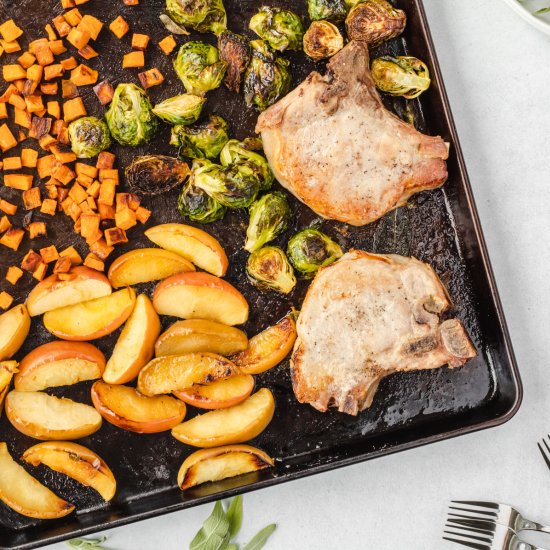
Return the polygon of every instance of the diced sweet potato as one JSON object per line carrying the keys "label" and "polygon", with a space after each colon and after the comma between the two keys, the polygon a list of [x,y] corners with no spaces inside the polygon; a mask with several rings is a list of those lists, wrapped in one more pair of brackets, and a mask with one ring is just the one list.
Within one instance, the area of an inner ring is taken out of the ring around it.
{"label": "diced sweet potato", "polygon": [[10,215],[14,215],[17,211],[17,205],[15,205],[5,200],[0,198],[0,211],[4,212],[6,214]]}
{"label": "diced sweet potato", "polygon": [[54,273],[65,273],[69,272],[72,266],[72,264],[71,259],[67,256],[60,256],[58,260],[57,260],[53,270]]}
{"label": "diced sweet potato", "polygon": [[74,27],[78,25],[81,21],[83,17],[78,8],[75,8],[68,11],[63,15],[66,20],[70,25]]}
{"label": "diced sweet potato", "polygon": [[174,35],[168,35],[157,44],[160,48],[167,56],[170,55],[175,48],[176,46],[176,42],[173,36]]}
{"label": "diced sweet potato", "polygon": [[22,36],[23,32],[21,28],[17,26],[13,19],[9,19],[0,25],[0,33],[3,39],[7,42],[11,42]]}
{"label": "diced sweet potato", "polygon": [[58,92],[58,83],[56,82],[51,82],[49,83],[41,83],[40,86],[40,91],[45,95],[56,95]]}
{"label": "diced sweet potato", "polygon": [[[80,219],[81,223],[81,236],[90,244],[101,238],[102,235],[100,229],[100,218],[99,214],[89,213],[83,213]],[[88,206],[86,202],[85,203]]]}
{"label": "diced sweet potato", "polygon": [[25,110],[15,108],[14,113],[14,123],[27,129],[31,128],[32,115]]}
{"label": "diced sweet potato", "polygon": [[124,55],[123,60],[122,67],[126,69],[127,68],[136,68],[145,66],[144,52],[140,50],[136,50]]}
{"label": "diced sweet potato", "polygon": [[78,54],[85,59],[88,60],[98,56],[99,54],[88,44],[83,48],[78,51]]}
{"label": "diced sweet potato", "polygon": [[70,79],[76,86],[80,86],[91,85],[96,83],[98,79],[98,72],[83,64],[82,64],[77,67],[71,71],[71,75]]}
{"label": "diced sweet potato", "polygon": [[74,162],[77,158],[75,153],[71,149],[68,145],[57,143],[50,147],[50,151],[55,157],[57,161],[63,164]]}
{"label": "diced sweet potato", "polygon": [[41,206],[40,187],[36,187],[25,190],[22,195],[23,202],[26,209],[29,210],[40,207]]}
{"label": "diced sweet potato", "polygon": [[48,268],[47,264],[41,262],[37,267],[35,271],[32,273],[32,277],[38,281],[42,281],[45,277],[47,273]]}
{"label": "diced sweet potato", "polygon": [[69,23],[63,15],[59,15],[52,20],[52,21],[57,32],[60,37],[64,37],[68,36],[72,29],[71,25]]}
{"label": "diced sweet potato", "polygon": [[8,118],[8,113],[6,103],[0,103],[0,119],[4,119]]}
{"label": "diced sweet potato", "polygon": [[68,58],[60,61],[61,65],[63,66],[66,71],[71,70],[77,67],[78,66],[78,62],[74,56],[72,56]]}
{"label": "diced sweet potato", "polygon": [[47,33],[49,42],[57,40],[57,35],[55,31],[52,26],[53,25],[47,24],[45,26],[46,35]]}
{"label": "diced sweet potato", "polygon": [[24,256],[20,265],[22,270],[32,273],[36,268],[38,264],[42,262],[42,258],[40,254],[36,253],[34,250],[30,249]]}
{"label": "diced sweet potato", "polygon": [[3,215],[0,219],[0,233],[2,233],[6,231],[12,227],[12,225],[8,217]]}
{"label": "diced sweet potato", "polygon": [[39,143],[40,147],[44,150],[49,151],[51,146],[59,142],[52,136],[50,134],[46,134],[40,138]]}
{"label": "diced sweet potato", "polygon": [[35,63],[36,59],[34,55],[27,51],[17,58],[18,63],[24,68],[26,69],[33,65]]}
{"label": "diced sweet potato", "polygon": [[105,267],[105,265],[103,261],[94,254],[93,253],[89,253],[86,257],[84,261],[84,265],[98,271],[104,271]]}
{"label": "diced sweet potato", "polygon": [[64,185],[66,185],[76,178],[76,173],[72,169],[65,165],[58,163],[53,170],[51,175],[56,179],[60,181]]}
{"label": "diced sweet potato", "polygon": [[76,182],[71,188],[69,192],[69,196],[78,204],[86,200],[87,196],[88,196],[85,189],[80,185]]}
{"label": "diced sweet potato", "polygon": [[114,89],[112,85],[106,80],[104,80],[96,85],[93,89],[101,104],[106,105],[110,103],[113,97],[114,93]]}
{"label": "diced sweet potato", "polygon": [[46,228],[46,224],[43,222],[31,222],[27,228],[29,232],[29,236],[31,240],[40,236],[45,236],[47,233]]}
{"label": "diced sweet potato", "polygon": [[75,165],[75,170],[77,175],[85,175],[94,178],[96,178],[98,174],[98,169],[94,166],[86,164],[82,162],[77,162]]}
{"label": "diced sweet potato", "polygon": [[76,85],[70,80],[62,80],[62,97],[65,99],[73,99],[79,96],[79,93]]}
{"label": "diced sweet potato", "polygon": [[25,233],[24,229],[16,228],[11,228],[3,234],[3,235],[0,239],[0,244],[1,244],[15,251],[17,251],[24,237]]}
{"label": "diced sweet potato", "polygon": [[147,221],[151,215],[151,211],[141,206],[140,206],[136,209],[135,214],[136,212],[136,218],[139,222],[143,224],[147,222]]}
{"label": "diced sweet potato", "polygon": [[98,201],[98,203],[109,205],[113,205],[115,197],[116,183],[114,180],[106,180],[101,183]]}
{"label": "diced sweet potato", "polygon": [[21,163],[23,167],[31,168],[35,168],[37,164],[38,155],[38,151],[28,148],[24,148],[21,152]]}
{"label": "diced sweet potato", "polygon": [[15,156],[17,157],[5,157],[3,161],[3,166],[2,168],[4,171],[17,170],[21,169],[22,165],[21,157],[19,156]]}
{"label": "diced sweet potato", "polygon": [[66,39],[71,44],[78,50],[82,49],[87,45],[91,38],[90,32],[74,27],[69,33]]}
{"label": "diced sweet potato", "polygon": [[103,26],[102,22],[93,16],[89,15],[84,15],[78,26],[79,30],[83,30],[88,32],[93,40],[97,40]]}
{"label": "diced sweet potato", "polygon": [[46,106],[47,108],[47,113],[53,117],[57,119],[60,119],[61,115],[61,110],[60,105],[58,101],[49,101]]}
{"label": "diced sweet potato", "polygon": [[34,54],[39,65],[46,66],[54,62],[54,56],[49,45],[49,42],[37,44],[34,50]]}
{"label": "diced sweet potato", "polygon": [[100,182],[96,180],[94,180],[87,189],[87,194],[91,197],[95,199],[97,199],[99,195],[100,187]]}
{"label": "diced sweet potato", "polygon": [[65,257],[69,258],[73,266],[74,265],[78,265],[82,264],[82,259],[80,255],[74,247],[75,246],[70,246],[64,250],[59,253],[60,257],[61,258]]}
{"label": "diced sweet potato", "polygon": [[61,55],[61,54],[66,52],[67,50],[62,40],[52,40],[54,41],[49,41],[49,45],[50,49],[54,55]]}
{"label": "diced sweet potato", "polygon": [[12,94],[7,102],[12,105],[16,108],[20,110],[25,110],[27,109],[27,105],[25,99],[19,95],[15,94]]}
{"label": "diced sweet potato", "polygon": [[147,47],[150,40],[149,36],[145,34],[133,33],[132,39],[131,46],[132,44],[132,49],[136,50],[140,50],[144,51]]}
{"label": "diced sweet potato", "polygon": [[14,299],[8,292],[4,291],[3,291],[1,292],[0,293],[0,308],[4,309],[5,310],[9,308],[12,304],[14,300]]}
{"label": "diced sweet potato", "polygon": [[59,255],[55,245],[51,245],[40,249],[40,256],[42,257],[42,261],[47,264],[59,260]]}
{"label": "diced sweet potato", "polygon": [[164,80],[164,78],[160,71],[156,67],[149,70],[139,73],[138,76],[143,88],[145,89],[162,84]]}
{"label": "diced sweet potato", "polygon": [[136,217],[136,213],[128,207],[120,209],[115,213],[115,222],[117,227],[125,230],[129,229],[134,226],[137,222]]}
{"label": "diced sweet potato", "polygon": [[139,5],[139,0],[123,0],[123,3],[128,6],[134,6]]}
{"label": "diced sweet potato", "polygon": [[102,221],[103,220],[114,220],[115,218],[115,209],[113,205],[109,205],[103,204],[98,202],[98,210]]}
{"label": "diced sweet potato", "polygon": [[114,165],[116,159],[116,155],[107,151],[102,151],[98,156],[96,167],[101,170],[105,170],[112,169]]}
{"label": "diced sweet potato", "polygon": [[2,66],[3,75],[3,79],[7,82],[14,82],[14,81],[26,78],[26,70],[21,65],[17,64],[7,64]]}
{"label": "diced sweet potato", "polygon": [[111,228],[105,230],[105,239],[108,246],[113,246],[122,243],[128,242],[125,230],[119,227],[115,227]]}
{"label": "diced sweet potato", "polygon": [[39,158],[37,162],[37,169],[40,179],[44,179],[49,176],[51,176],[54,168],[58,162],[53,154],[51,155],[47,155]]}
{"label": "diced sweet potato", "polygon": [[111,169],[100,169],[99,172],[99,180],[102,182],[106,180],[113,180],[117,185],[119,182],[119,173],[117,169]]}
{"label": "diced sweet potato", "polygon": [[114,247],[106,243],[105,239],[101,238],[90,245],[90,251],[102,260],[106,260],[109,255],[114,251]]}
{"label": "diced sweet potato", "polygon": [[4,186],[24,191],[27,191],[31,189],[33,182],[33,175],[29,174],[5,174],[4,177]]}
{"label": "diced sweet potato", "polygon": [[10,266],[8,269],[5,279],[13,285],[15,285],[23,275],[23,271],[17,266]]}
{"label": "diced sweet potato", "polygon": [[57,206],[57,202],[55,199],[51,198],[46,198],[42,203],[41,207],[40,212],[52,216],[56,214]]}
{"label": "diced sweet potato", "polygon": [[83,102],[81,97],[77,97],[66,101],[63,105],[63,112],[64,120],[68,123],[81,117],[86,116],[87,113]]}
{"label": "diced sweet potato", "polygon": [[45,109],[42,99],[42,96],[38,95],[31,95],[25,97],[26,108],[28,113],[36,113],[38,114]]}
{"label": "diced sweet potato", "polygon": [[65,70],[62,64],[53,64],[45,67],[44,72],[44,80],[52,80],[60,77],[64,75]]}
{"label": "diced sweet potato", "polygon": [[11,131],[5,123],[0,126],[0,147],[3,153],[16,146],[18,142]]}
{"label": "diced sweet potato", "polygon": [[129,30],[129,26],[122,16],[118,16],[109,26],[109,28],[117,38],[121,39]]}
{"label": "diced sweet potato", "polygon": [[139,207],[140,203],[140,199],[137,194],[131,193],[116,193],[116,210],[118,211],[125,208],[129,208],[135,211]]}

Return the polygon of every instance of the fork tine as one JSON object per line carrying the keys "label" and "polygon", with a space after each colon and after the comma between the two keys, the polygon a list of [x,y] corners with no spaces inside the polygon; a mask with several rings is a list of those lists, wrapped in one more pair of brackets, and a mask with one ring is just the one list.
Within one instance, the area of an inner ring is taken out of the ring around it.
{"label": "fork tine", "polygon": [[[479,510],[474,510],[466,508],[462,508],[457,506],[449,506],[449,515],[455,515],[460,517],[480,519],[491,520],[497,517],[498,513],[494,512]],[[463,513],[457,513],[461,511]],[[456,512],[453,511],[456,510]]]}
{"label": "fork tine", "polygon": [[475,550],[490,550],[490,547],[486,545],[482,545],[463,540],[462,540],[458,538],[452,538],[444,536],[442,538],[445,540],[471,548]]}
{"label": "fork tine", "polygon": [[478,541],[483,542],[490,543],[493,539],[493,533],[482,529],[473,528],[468,526],[454,525],[448,523],[444,526],[448,529],[452,529],[455,531],[443,531],[449,534],[465,536]]}
{"label": "fork tine", "polygon": [[[550,469],[550,459],[549,459],[540,443],[537,443],[537,445],[542,456],[548,468]],[[545,440],[544,439],[542,440],[546,447],[548,447]]]}
{"label": "fork tine", "polygon": [[494,532],[496,528],[496,524],[489,520],[467,519],[448,517],[447,520],[448,523],[453,524],[460,525],[472,528],[480,529],[486,532]]}
{"label": "fork tine", "polygon": [[453,500],[455,501],[451,501],[451,503],[474,506],[493,509],[498,511],[499,507],[499,504],[491,502],[485,501],[469,501]]}

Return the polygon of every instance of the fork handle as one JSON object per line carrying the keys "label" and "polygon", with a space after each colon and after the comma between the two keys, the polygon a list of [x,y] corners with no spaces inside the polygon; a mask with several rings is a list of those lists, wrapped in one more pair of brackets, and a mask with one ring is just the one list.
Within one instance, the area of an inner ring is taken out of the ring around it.
{"label": "fork handle", "polygon": [[530,521],[526,519],[522,519],[516,527],[516,531],[526,530],[535,531],[546,533],[550,534],[550,527],[534,522]]}

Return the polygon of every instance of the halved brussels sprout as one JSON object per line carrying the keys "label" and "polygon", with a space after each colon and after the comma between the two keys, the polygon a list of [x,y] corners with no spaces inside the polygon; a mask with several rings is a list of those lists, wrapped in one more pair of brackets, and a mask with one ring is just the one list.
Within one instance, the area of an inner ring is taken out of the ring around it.
{"label": "halved brussels sprout", "polygon": [[202,42],[192,41],[181,46],[174,62],[174,67],[177,74],[183,83],[187,92],[191,94],[201,95],[220,86],[226,72],[227,64],[219,59],[219,53],[216,47]]}
{"label": "halved brussels sprout", "polygon": [[302,41],[304,33],[304,27],[301,17],[290,10],[274,7],[263,6],[257,14],[252,17],[249,24],[249,28],[257,34],[260,38],[264,40],[274,49],[282,52],[286,49],[293,50],[298,50],[302,49]]}
{"label": "halved brussels sprout", "polygon": [[195,186],[193,182],[193,172],[189,181],[183,188],[178,200],[178,209],[182,216],[186,217],[193,221],[201,223],[210,223],[223,218],[227,209],[211,197],[203,190]]}
{"label": "halved brussels sprout", "polygon": [[191,94],[182,94],[165,100],[154,106],[153,111],[156,116],[173,125],[178,124],[186,125],[191,124],[197,121],[201,113],[203,105],[207,101],[204,97]]}
{"label": "halved brussels sprout", "polygon": [[297,282],[293,270],[284,252],[281,248],[273,246],[267,246],[257,250],[251,254],[247,261],[246,270],[250,280],[257,288],[270,289],[286,294],[291,293]]}
{"label": "halved brussels sprout", "polygon": [[346,18],[347,8],[345,0],[308,0],[308,11],[311,21],[322,20],[328,20],[336,22],[342,21]]}
{"label": "halved brussels sprout", "polygon": [[238,140],[232,139],[226,143],[220,154],[220,161],[223,166],[227,166],[240,160],[247,160],[257,166],[261,174],[262,178],[261,186],[260,190],[264,191],[270,189],[274,180],[274,176],[268,162],[263,156],[247,147],[247,141],[239,142]]}
{"label": "halved brussels sprout", "polygon": [[244,95],[246,104],[249,106],[255,105],[260,111],[264,110],[282,97],[287,94],[290,89],[292,78],[288,68],[289,61],[275,55],[270,49],[266,42],[260,40],[256,40],[249,43],[252,47],[252,60],[247,69],[244,82]]}
{"label": "halved brussels sprout", "polygon": [[227,18],[225,8],[222,0],[166,0],[166,7],[170,16],[176,23],[193,29],[202,33],[212,32],[218,35],[226,29],[227,25]]}
{"label": "halved brussels sprout", "polygon": [[163,155],[146,155],[135,157],[132,162],[125,170],[125,174],[128,185],[132,191],[145,195],[157,195],[168,191],[174,188],[181,186],[190,173],[189,166],[185,163],[176,158]]}
{"label": "halved brussels sprout", "polygon": [[111,136],[106,122],[90,115],[76,120],[69,124],[68,131],[72,150],[78,158],[91,158],[96,156],[101,152],[109,148],[111,144]]}
{"label": "halved brussels sprout", "polygon": [[356,4],[349,12],[346,19],[346,27],[349,39],[354,40],[364,41],[373,46],[378,45],[387,40],[395,37],[401,34],[405,28],[406,24],[406,15],[404,11],[393,7],[387,0],[365,0]]}
{"label": "halved brussels sprout", "polygon": [[179,147],[179,156],[191,158],[206,158],[213,159],[217,157],[229,139],[227,122],[222,117],[215,115],[211,115],[205,120],[190,126],[177,125],[172,128],[170,144]]}
{"label": "halved brussels sprout", "polygon": [[325,20],[313,21],[309,28],[304,35],[303,44],[304,52],[311,58],[317,61],[323,59],[328,58],[334,55],[344,47],[344,40],[338,28],[330,22]]}
{"label": "halved brussels sprout", "polygon": [[136,146],[150,141],[158,125],[158,120],[153,113],[150,101],[143,89],[132,83],[122,83],[117,86],[110,106],[105,116],[112,137],[121,145]]}
{"label": "halved brussels sprout", "polygon": [[230,90],[238,93],[240,90],[242,77],[251,59],[251,53],[249,44],[247,39],[242,36],[229,31],[225,31],[218,37],[218,47],[220,58],[227,64],[227,68],[224,80],[226,87]]}
{"label": "halved brussels sprout", "polygon": [[320,268],[327,266],[334,262],[342,256],[343,252],[339,245],[331,239],[327,235],[316,229],[306,229],[299,232],[290,239],[287,248],[287,253],[290,261],[294,267],[304,278],[312,278]]}
{"label": "halved brussels sprout", "polygon": [[431,82],[429,70],[425,63],[415,57],[409,56],[400,56],[396,57],[384,56],[373,61],[371,68],[373,78],[376,86],[380,90],[395,96],[402,96],[408,99],[414,99],[430,87]]}
{"label": "halved brussels sprout", "polygon": [[253,252],[275,238],[286,229],[291,213],[290,208],[285,195],[279,192],[275,192],[264,195],[250,206],[250,218],[248,228],[246,234],[246,240],[244,248],[249,252]]}

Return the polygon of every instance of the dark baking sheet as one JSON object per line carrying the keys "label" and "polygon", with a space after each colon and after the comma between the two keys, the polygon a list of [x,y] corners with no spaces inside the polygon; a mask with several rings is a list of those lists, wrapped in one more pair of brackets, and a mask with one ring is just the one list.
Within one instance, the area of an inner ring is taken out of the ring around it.
{"label": "dark baking sheet", "polygon": [[[412,255],[431,264],[447,286],[455,306],[450,314],[462,319],[480,355],[462,368],[395,374],[382,381],[372,407],[355,418],[334,411],[323,414],[306,405],[299,405],[293,396],[287,362],[257,378],[257,386],[269,386],[277,400],[276,415],[266,431],[251,442],[276,458],[275,469],[215,483],[182,493],[176,486],[176,473],[182,461],[193,449],[178,442],[168,434],[138,435],[118,429],[106,422],[99,432],[80,441],[104,457],[117,477],[119,489],[115,499],[107,506],[95,492],[43,468],[30,468],[31,473],[76,506],[78,511],[65,519],[49,522],[32,520],[16,514],[0,503],[0,547],[27,549],[127,523],[331,469],[503,423],[513,416],[521,403],[521,385],[438,65],[420,0],[399,0],[394,3],[407,11],[409,22],[405,34],[376,50],[372,54],[407,52],[428,62],[434,79],[430,91],[410,104],[419,130],[443,136],[451,145],[449,180],[442,189],[416,195],[407,206],[391,212],[379,221],[364,228],[354,228],[338,223],[321,221],[321,227],[346,249],[354,247],[376,252]],[[308,285],[302,282],[290,296],[283,298],[274,293],[258,293],[247,281],[243,269],[247,254],[242,249],[248,216],[240,210],[205,228],[221,240],[231,261],[227,279],[241,290],[251,305],[251,316],[245,328],[250,336],[276,321],[293,306],[299,307]],[[146,55],[147,67],[158,66],[166,78],[165,85],[149,90],[153,103],[184,91],[168,60],[155,44],[168,33],[157,19],[164,0],[145,0],[137,7],[124,6],[120,0],[94,0],[79,7],[82,12],[95,15],[108,24],[121,13],[134,31],[151,34],[152,41]],[[24,28],[28,39],[41,37],[45,23],[62,11],[56,0],[0,0],[0,22],[12,16]],[[122,55],[130,50],[131,32],[119,42],[105,27],[97,44],[101,57],[87,62],[114,83],[137,80],[137,70],[121,70]],[[230,123],[232,134],[240,139],[252,135],[257,114],[246,108],[241,97],[222,88],[210,93],[207,108],[224,116]],[[72,233],[70,219],[59,215],[48,223],[49,238],[32,242],[36,250],[54,240],[59,249],[73,243],[83,253],[82,242]],[[251,35],[245,27],[262,0],[225,0],[231,30]],[[147,226],[165,222],[183,221],[175,209],[177,192],[143,202],[154,212]],[[138,149],[115,148],[120,166],[125,167],[133,156],[148,151],[174,154],[168,143],[169,126],[164,126],[152,144]],[[14,430],[4,416],[0,420],[0,440],[5,440],[16,458],[35,441]],[[307,208],[291,197],[294,213],[292,226],[279,240],[282,245],[296,231],[319,219]],[[296,85],[313,69],[324,70],[324,63],[314,64],[300,54],[289,54]],[[90,404],[90,382],[54,390],[50,392]],[[33,348],[52,339],[37,318],[19,358]],[[150,245],[138,227],[130,231],[131,244],[117,249],[116,256],[129,249]],[[2,269],[19,262],[28,247],[24,246],[15,254],[2,247],[0,258]],[[103,111],[89,88],[83,95],[91,114],[101,115]],[[285,5],[304,14],[306,1],[270,0],[270,5]],[[33,282],[27,274],[23,284],[18,286],[16,300],[23,301]],[[388,98],[388,106],[403,115],[405,100]],[[96,342],[105,353],[111,348],[118,333]],[[0,196],[10,201],[20,193],[1,187]],[[2,279],[0,289],[14,290]],[[151,292],[154,285],[143,285],[141,291]],[[192,37],[212,41],[214,37],[202,35]],[[44,218],[38,213],[32,213],[35,220]],[[163,327],[174,319],[164,318]],[[21,224],[23,212],[16,218]]]}

